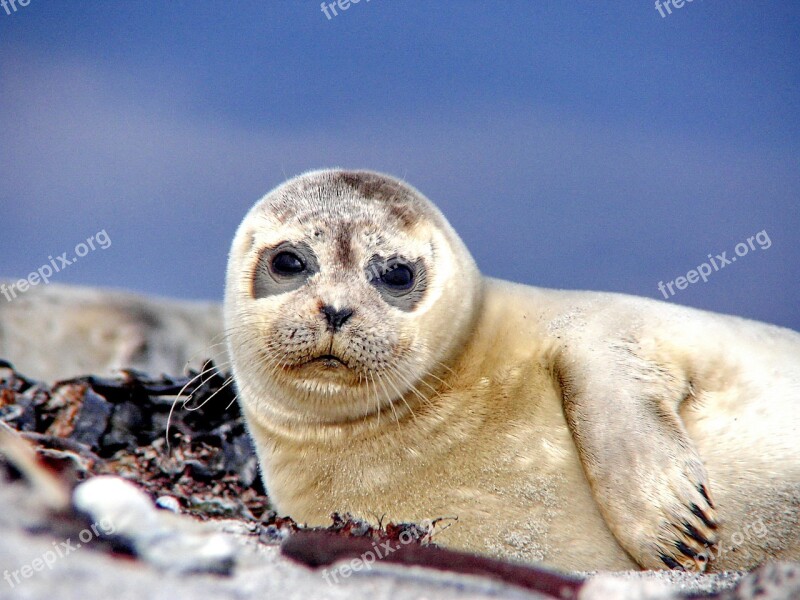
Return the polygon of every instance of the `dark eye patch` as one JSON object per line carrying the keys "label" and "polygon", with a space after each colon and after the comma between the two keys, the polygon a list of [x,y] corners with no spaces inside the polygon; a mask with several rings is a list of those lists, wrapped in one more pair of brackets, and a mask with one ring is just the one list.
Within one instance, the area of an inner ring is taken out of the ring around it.
{"label": "dark eye patch", "polygon": [[376,255],[369,260],[366,270],[367,279],[380,293],[384,301],[395,307],[408,312],[412,311],[418,304],[424,295],[427,288],[427,273],[424,262],[421,258],[413,261],[397,256],[386,258]]}
{"label": "dark eye patch", "polygon": [[305,242],[282,242],[276,246],[262,249],[257,259],[252,278],[252,297],[256,299],[292,291],[302,287],[309,278],[319,271],[317,257]]}

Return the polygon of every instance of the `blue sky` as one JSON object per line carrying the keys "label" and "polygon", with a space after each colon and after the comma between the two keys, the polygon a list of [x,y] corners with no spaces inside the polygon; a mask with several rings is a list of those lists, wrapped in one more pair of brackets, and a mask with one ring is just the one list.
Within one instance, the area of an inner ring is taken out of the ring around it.
{"label": "blue sky", "polygon": [[663,299],[657,283],[671,281],[725,250],[730,258],[737,244],[765,230],[771,242],[670,297],[668,301],[755,318],[799,329],[800,217],[800,3],[694,0],[662,18],[652,2],[515,2],[362,0],[328,20],[317,1],[67,2],[34,0],[9,15],[0,7],[0,276],[20,278],[103,229],[112,241],[110,248],[94,250],[53,277],[53,281],[124,288],[163,296],[221,299],[227,250],[237,224],[252,203],[285,178],[312,168],[335,166],[381,170],[403,177],[439,205],[465,240],[485,274],[545,287],[610,290]]}

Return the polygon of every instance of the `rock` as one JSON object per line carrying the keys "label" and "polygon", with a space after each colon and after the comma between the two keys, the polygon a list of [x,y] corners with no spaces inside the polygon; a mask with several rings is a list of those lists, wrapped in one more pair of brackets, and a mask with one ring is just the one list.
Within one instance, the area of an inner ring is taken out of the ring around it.
{"label": "rock", "polygon": [[146,494],[129,482],[117,477],[99,476],[77,486],[73,495],[73,503],[76,509],[88,515],[104,536],[119,538],[143,560],[163,570],[176,573],[194,573],[203,572],[229,574],[236,559],[236,547],[223,535],[187,518],[169,519],[170,514],[157,511]]}
{"label": "rock", "polygon": [[208,359],[214,359],[222,365],[227,360],[224,345],[215,344],[223,330],[221,306],[217,303],[170,300],[143,296],[132,293],[52,283],[31,289],[11,302],[0,302],[0,356],[14,363],[19,369],[35,379],[51,382],[90,373],[109,376],[121,369],[138,369],[151,373],[182,373],[187,366],[196,368]]}
{"label": "rock", "polygon": [[99,447],[101,439],[108,426],[110,417],[114,407],[102,397],[88,388],[83,394],[80,408],[75,419],[73,433],[68,437],[93,448]]}
{"label": "rock", "polygon": [[720,595],[720,600],[797,600],[800,596],[800,564],[782,562],[767,564],[748,574],[734,590]]}
{"label": "rock", "polygon": [[132,450],[138,446],[137,431],[146,431],[149,425],[141,407],[131,402],[124,402],[114,406],[108,433],[102,438],[102,444],[106,453],[112,453],[121,449]]}

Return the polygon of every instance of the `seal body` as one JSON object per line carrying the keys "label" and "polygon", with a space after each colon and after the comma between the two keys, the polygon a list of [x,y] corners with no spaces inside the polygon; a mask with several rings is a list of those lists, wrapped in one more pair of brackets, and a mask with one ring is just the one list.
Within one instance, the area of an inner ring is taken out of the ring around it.
{"label": "seal body", "polygon": [[334,170],[308,173],[272,191],[253,208],[236,233],[230,256],[224,308],[228,346],[241,403],[258,453],[265,484],[277,509],[311,525],[326,524],[332,511],[348,512],[368,520],[415,521],[442,518],[433,540],[452,547],[583,570],[642,567],[726,570],[751,567],[769,558],[800,559],[800,334],[779,327],[619,294],[546,290],[481,277],[464,245],[437,209],[414,188],[382,174]]}

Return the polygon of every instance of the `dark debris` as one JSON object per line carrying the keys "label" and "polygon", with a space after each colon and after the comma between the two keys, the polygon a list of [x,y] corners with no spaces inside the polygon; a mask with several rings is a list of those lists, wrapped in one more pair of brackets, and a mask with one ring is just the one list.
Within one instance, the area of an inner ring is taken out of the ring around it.
{"label": "dark debris", "polygon": [[[199,377],[195,372],[184,378],[150,378],[130,370],[117,379],[86,377],[57,382],[50,388],[19,375],[9,363],[0,362],[0,418],[36,445],[40,454],[51,460],[61,461],[75,472],[77,481],[99,474],[115,474],[136,482],[155,498],[166,494],[176,498],[182,510],[203,518],[226,517],[258,521],[267,510],[268,501],[258,476],[257,462],[233,391],[218,374]],[[177,397],[185,387],[184,396]]]}
{"label": "dark debris", "polygon": [[[12,365],[0,359],[0,420],[17,430],[34,445],[42,459],[76,483],[95,475],[110,474],[129,479],[145,490],[154,500],[168,495],[170,506],[177,502],[181,511],[203,519],[234,518],[252,523],[254,533],[262,541],[275,544],[301,528],[292,519],[278,516],[270,507],[258,473],[257,461],[232,386],[226,385],[227,375],[221,374],[209,363],[203,366],[210,373],[200,377],[195,371],[182,378],[152,378],[134,371],[125,371],[117,378],[84,377],[57,382],[50,387],[28,379],[15,371]],[[418,543],[429,543],[429,530],[414,524],[388,524],[379,528],[335,512],[328,532],[341,536],[396,542],[405,531]],[[15,477],[14,468],[4,463],[0,455],[0,477]]]}

